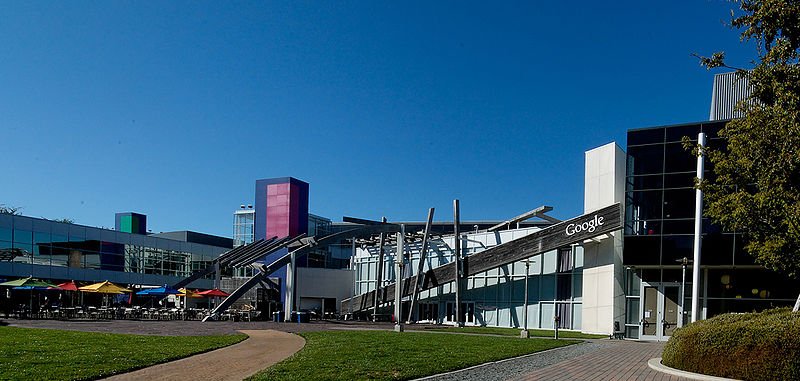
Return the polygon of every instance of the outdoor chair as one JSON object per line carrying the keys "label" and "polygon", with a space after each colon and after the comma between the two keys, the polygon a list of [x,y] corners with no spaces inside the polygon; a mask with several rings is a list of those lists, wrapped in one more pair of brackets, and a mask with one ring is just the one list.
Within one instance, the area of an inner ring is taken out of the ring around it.
{"label": "outdoor chair", "polygon": [[159,320],[172,320],[171,317],[171,313],[169,310],[165,309],[159,311]]}
{"label": "outdoor chair", "polygon": [[620,339],[620,340],[624,339],[625,332],[621,329],[619,321],[615,321],[614,324],[614,330],[613,334],[611,338],[614,339]]}

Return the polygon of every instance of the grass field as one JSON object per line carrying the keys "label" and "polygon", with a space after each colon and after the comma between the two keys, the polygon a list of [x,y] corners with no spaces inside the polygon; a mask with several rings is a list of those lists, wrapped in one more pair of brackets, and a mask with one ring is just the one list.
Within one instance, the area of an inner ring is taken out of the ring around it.
{"label": "grass field", "polygon": [[155,336],[131,335],[6,327],[0,326],[0,380],[88,380],[148,366],[233,344],[247,338],[243,335],[207,336]]}
{"label": "grass field", "polygon": [[272,380],[406,380],[463,368],[483,363],[573,344],[579,341],[534,339],[522,340],[513,338],[467,335],[456,335],[436,333],[406,332],[401,334],[384,331],[323,331],[300,333],[306,340],[305,348],[290,358],[248,379],[249,381]]}
{"label": "grass field", "polygon": [[[465,333],[488,334],[519,337],[520,333],[520,329],[514,328],[488,327],[464,327],[460,328],[454,327],[449,327],[447,328],[431,328],[425,330]],[[601,335],[585,334],[580,332],[559,330],[559,338],[588,339],[608,338],[608,335]],[[529,333],[531,337],[546,337],[550,338],[554,337],[554,330],[528,329]]]}

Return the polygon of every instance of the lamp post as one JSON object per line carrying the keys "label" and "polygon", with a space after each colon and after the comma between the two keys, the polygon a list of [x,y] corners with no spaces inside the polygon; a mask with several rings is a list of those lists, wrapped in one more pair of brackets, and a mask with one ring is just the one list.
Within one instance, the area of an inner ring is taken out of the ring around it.
{"label": "lamp post", "polygon": [[530,259],[526,257],[525,262],[525,285],[523,309],[523,329],[520,333],[520,338],[529,338],[528,324],[528,287],[529,273]]}
{"label": "lamp post", "polygon": [[404,243],[405,229],[404,225],[400,225],[400,230],[397,234],[397,245],[395,257],[396,266],[395,285],[395,321],[394,332],[403,332],[404,330],[402,315],[402,292],[404,268]]}
{"label": "lamp post", "polygon": [[[684,306],[685,296],[686,271],[689,263],[694,262],[686,257],[675,260],[681,264],[682,268],[682,273],[681,296],[681,301],[680,299],[681,306]],[[684,316],[687,314],[684,308]]]}

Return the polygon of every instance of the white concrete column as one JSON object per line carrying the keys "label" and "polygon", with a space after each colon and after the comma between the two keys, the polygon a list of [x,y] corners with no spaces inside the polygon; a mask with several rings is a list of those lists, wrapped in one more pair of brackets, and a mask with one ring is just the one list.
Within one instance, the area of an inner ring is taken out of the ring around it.
{"label": "white concrete column", "polygon": [[[702,237],[702,220],[703,198],[702,190],[699,187],[696,191],[696,198],[695,213],[693,265],[692,290],[692,309],[691,322],[697,321],[700,309],[700,276]],[[696,177],[701,180],[704,178],[704,160],[705,154],[701,148],[697,158],[697,168]],[[705,133],[698,133],[698,146],[705,148]]]}
{"label": "white concrete column", "polygon": [[286,279],[286,283],[285,304],[284,302],[285,312],[284,321],[291,321],[291,315],[294,309],[296,282],[296,255],[291,252],[290,262],[287,266]]}
{"label": "white concrete column", "polygon": [[[620,230],[600,237],[596,240],[584,242],[584,261],[582,295],[582,332],[604,334],[613,334],[615,320],[624,325],[625,301],[622,257],[623,251],[623,231]],[[617,203],[624,205],[626,166],[626,153],[613,142],[585,152],[584,212],[587,213]]]}

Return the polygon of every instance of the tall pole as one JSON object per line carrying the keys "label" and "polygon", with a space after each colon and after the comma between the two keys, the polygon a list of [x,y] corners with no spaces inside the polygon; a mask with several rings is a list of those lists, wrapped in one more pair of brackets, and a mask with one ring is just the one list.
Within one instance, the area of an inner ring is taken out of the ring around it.
{"label": "tall pole", "polygon": [[456,263],[455,297],[455,305],[456,325],[461,328],[464,324],[461,319],[461,313],[460,309],[461,299],[460,293],[461,285],[461,279],[463,275],[461,256],[460,217],[460,207],[459,200],[455,199],[453,202],[454,214],[454,259]]}
{"label": "tall pole", "polygon": [[528,323],[528,296],[529,268],[530,264],[529,257],[525,261],[525,280],[524,284],[525,288],[524,294],[523,325],[523,329],[520,334],[520,338],[529,338]]}
{"label": "tall pole", "polygon": [[[380,307],[382,297],[380,293],[382,287],[383,279],[384,255],[385,233],[381,232],[379,238],[378,257],[378,261],[376,279],[376,285],[374,299],[373,317],[373,321],[377,321],[378,308]],[[386,223],[387,221],[386,217],[383,217],[381,222]]]}
{"label": "tall pole", "polygon": [[[694,253],[692,287],[692,309],[691,322],[697,321],[700,314],[700,304],[699,291],[700,283],[701,247],[703,196],[702,191],[699,187],[696,191],[696,199],[694,237]],[[697,172],[696,177],[702,181],[704,178],[705,134],[701,132],[698,136],[699,151],[697,161]]]}
{"label": "tall pole", "polygon": [[403,332],[402,307],[402,292],[404,268],[404,225],[400,225],[400,230],[397,234],[397,244],[395,258],[396,271],[395,276],[395,325],[394,330],[397,332]]}
{"label": "tall pole", "polygon": [[686,274],[687,266],[689,261],[687,257],[683,257],[681,260],[682,268],[682,279],[681,290],[680,295],[681,293],[681,298],[680,302],[682,307],[685,303],[685,292]]}

